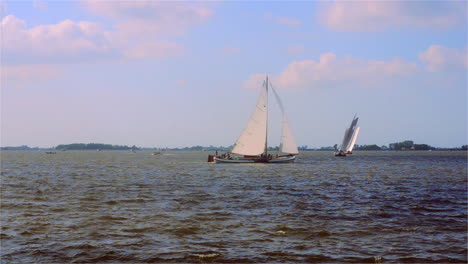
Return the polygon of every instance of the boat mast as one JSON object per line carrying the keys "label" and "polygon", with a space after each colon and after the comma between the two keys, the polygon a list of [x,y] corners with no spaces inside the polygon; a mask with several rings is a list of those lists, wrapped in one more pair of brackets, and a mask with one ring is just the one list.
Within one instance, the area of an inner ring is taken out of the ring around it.
{"label": "boat mast", "polygon": [[269,84],[268,78],[268,74],[266,77],[266,118],[266,130],[265,147],[265,151],[264,149],[265,156],[267,156],[267,152],[268,146],[267,141],[268,143],[268,82]]}

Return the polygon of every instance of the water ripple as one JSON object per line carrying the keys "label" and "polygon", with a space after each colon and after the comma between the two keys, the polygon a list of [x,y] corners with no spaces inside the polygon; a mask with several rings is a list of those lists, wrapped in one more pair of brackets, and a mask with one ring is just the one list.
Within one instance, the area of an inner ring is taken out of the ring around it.
{"label": "water ripple", "polygon": [[332,153],[318,152],[302,152],[295,164],[273,165],[258,164],[242,165],[221,165],[205,163],[207,152],[177,152],[154,156],[147,152],[132,154],[116,151],[100,152],[70,151],[49,155],[35,151],[2,151],[1,156],[1,230],[1,263],[84,263],[91,262],[114,263],[298,263],[467,263],[467,154],[462,152],[358,152],[343,159],[333,158]]}

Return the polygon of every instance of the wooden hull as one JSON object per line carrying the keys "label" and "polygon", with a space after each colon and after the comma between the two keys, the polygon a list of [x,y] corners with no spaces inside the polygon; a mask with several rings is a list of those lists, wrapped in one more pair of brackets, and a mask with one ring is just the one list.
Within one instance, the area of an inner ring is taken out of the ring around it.
{"label": "wooden hull", "polygon": [[336,152],[334,153],[335,157],[346,157],[346,153],[344,152]]}
{"label": "wooden hull", "polygon": [[213,160],[217,163],[229,163],[236,164],[245,163],[243,164],[250,163],[290,163],[295,161],[296,157],[295,155],[291,156],[287,156],[275,158],[270,160],[258,159],[228,159],[217,157]]}

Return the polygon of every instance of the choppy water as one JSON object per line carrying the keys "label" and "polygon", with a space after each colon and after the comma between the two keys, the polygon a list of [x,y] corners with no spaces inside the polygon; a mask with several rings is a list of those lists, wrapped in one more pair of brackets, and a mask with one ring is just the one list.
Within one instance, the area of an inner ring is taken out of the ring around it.
{"label": "choppy water", "polygon": [[417,262],[426,263],[467,262],[467,154],[462,152],[358,152],[345,158],[335,158],[330,152],[312,152],[302,153],[295,164],[206,164],[207,152],[174,152],[169,155],[150,156],[148,151],[131,154],[123,151],[107,152],[71,151],[48,155],[43,152],[3,151],[1,171],[1,263],[58,263],[81,262],[134,263],[159,262],[278,263],[317,262],[398,263]]}

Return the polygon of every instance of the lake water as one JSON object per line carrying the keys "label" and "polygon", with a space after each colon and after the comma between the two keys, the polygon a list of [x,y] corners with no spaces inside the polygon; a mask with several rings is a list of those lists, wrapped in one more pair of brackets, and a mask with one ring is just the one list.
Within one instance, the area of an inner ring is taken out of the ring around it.
{"label": "lake water", "polygon": [[349,263],[428,263],[467,262],[467,152],[357,152],[345,158],[334,157],[331,152],[302,152],[295,164],[209,164],[205,162],[209,152],[168,152],[163,155],[151,156],[149,152],[101,151],[70,151],[49,155],[41,151],[2,151],[1,157],[1,263],[68,263],[73,262],[136,263],[160,262],[229,263]]}

